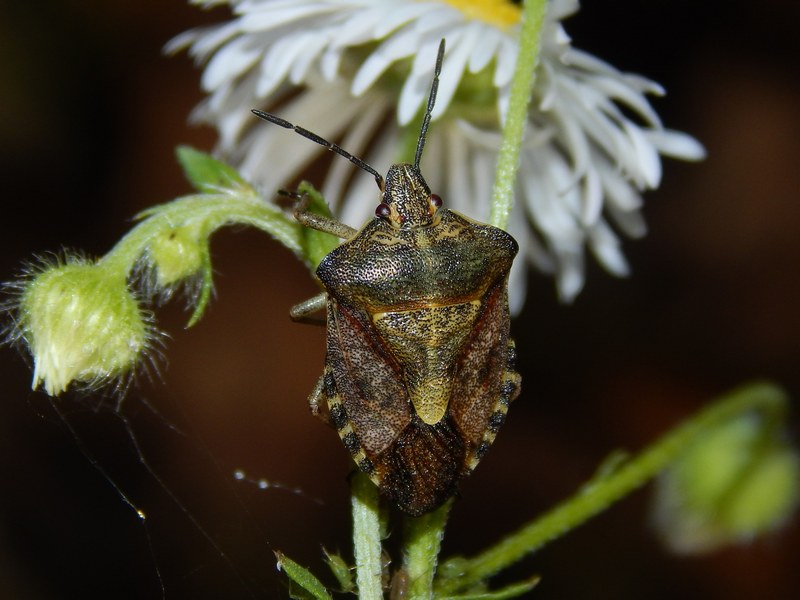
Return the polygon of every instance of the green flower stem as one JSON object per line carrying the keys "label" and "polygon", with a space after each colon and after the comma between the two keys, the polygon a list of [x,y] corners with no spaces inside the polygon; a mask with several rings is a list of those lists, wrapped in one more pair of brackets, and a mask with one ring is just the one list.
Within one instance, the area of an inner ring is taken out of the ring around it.
{"label": "green flower stem", "polygon": [[433,597],[433,581],[444,531],[452,501],[448,501],[438,509],[428,514],[415,518],[409,517],[406,521],[404,568],[407,576],[408,586],[406,597],[413,600],[427,600]]}
{"label": "green flower stem", "polygon": [[519,165],[519,156],[530,102],[536,67],[538,62],[542,28],[547,4],[547,0],[525,0],[524,5],[520,37],[520,46],[510,92],[509,104],[503,129],[503,137],[498,159],[490,215],[490,224],[505,229],[508,224],[509,215],[513,204],[513,190]]}
{"label": "green flower stem", "polygon": [[482,553],[470,559],[457,558],[442,565],[441,571],[448,574],[437,587],[437,593],[452,594],[483,581],[606,509],[609,505],[646,483],[674,461],[687,447],[714,428],[751,411],[759,411],[770,426],[782,419],[787,408],[787,399],[783,391],[769,383],[756,383],[736,390],[664,436],[636,457],[620,465],[611,472],[597,477],[575,495]]}
{"label": "green flower stem", "polygon": [[351,478],[352,494],[353,534],[356,569],[356,582],[360,600],[381,600],[383,596],[382,588],[381,537],[378,491],[375,485],[362,472],[357,472]]}
{"label": "green flower stem", "polygon": [[118,272],[129,273],[155,236],[174,227],[194,223],[202,223],[201,233],[206,239],[217,229],[225,225],[234,224],[250,225],[270,234],[296,254],[301,255],[302,241],[301,226],[282,211],[278,206],[266,202],[251,190],[243,188],[240,194],[202,194],[189,196],[149,209],[137,216],[144,219],[118,242],[112,250],[101,259],[100,263]]}

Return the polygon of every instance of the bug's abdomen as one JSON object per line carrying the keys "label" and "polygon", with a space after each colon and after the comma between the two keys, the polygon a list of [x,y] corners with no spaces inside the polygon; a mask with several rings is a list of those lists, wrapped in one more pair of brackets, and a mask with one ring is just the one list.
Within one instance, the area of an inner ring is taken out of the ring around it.
{"label": "bug's abdomen", "polygon": [[454,427],[450,417],[446,416],[434,425],[428,425],[415,416],[397,439],[375,462],[375,471],[380,481],[379,487],[400,509],[412,516],[419,516],[436,508],[455,493],[466,454],[464,441]]}

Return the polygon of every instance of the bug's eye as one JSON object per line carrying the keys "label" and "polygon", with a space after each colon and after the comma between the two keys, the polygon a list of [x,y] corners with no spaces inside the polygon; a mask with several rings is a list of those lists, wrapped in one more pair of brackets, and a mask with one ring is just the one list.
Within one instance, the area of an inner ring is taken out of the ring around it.
{"label": "bug's eye", "polygon": [[391,216],[391,210],[387,203],[382,202],[376,207],[375,211],[375,215],[380,218],[387,219]]}
{"label": "bug's eye", "polygon": [[430,197],[430,201],[433,206],[437,208],[441,207],[443,203],[442,198],[436,194],[431,194]]}

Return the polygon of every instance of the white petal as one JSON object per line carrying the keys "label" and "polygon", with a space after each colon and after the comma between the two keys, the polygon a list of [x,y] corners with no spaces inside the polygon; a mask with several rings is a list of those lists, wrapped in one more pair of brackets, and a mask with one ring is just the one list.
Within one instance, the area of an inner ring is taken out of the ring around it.
{"label": "white petal", "polygon": [[417,46],[417,34],[408,28],[384,41],[363,63],[353,79],[351,90],[352,94],[357,96],[362,94],[367,89],[396,61],[411,55]]}
{"label": "white petal", "polygon": [[671,130],[645,130],[644,134],[652,145],[662,154],[675,158],[692,161],[702,160],[706,157],[706,153],[705,149],[701,143],[691,136],[682,132]]}
{"label": "white petal", "polygon": [[457,31],[466,21],[462,12],[445,4],[441,4],[439,10],[433,10],[422,19],[419,19],[413,22],[412,26],[418,34],[424,34],[427,36],[433,32],[437,32],[430,38],[439,38],[444,37],[445,32]]}
{"label": "white petal", "polygon": [[571,47],[565,51],[561,57],[561,61],[566,65],[577,67],[587,71],[606,75],[612,77],[618,77],[621,73],[610,64],[591,54]]}
{"label": "white petal", "polygon": [[607,214],[617,227],[629,238],[636,239],[644,237],[647,232],[647,226],[643,216],[639,211],[624,211],[612,204],[608,204],[606,208]]}
{"label": "white petal", "polygon": [[468,68],[470,72],[476,73],[486,67],[492,59],[500,44],[503,37],[501,33],[491,28],[484,28],[479,43],[475,44],[469,58]]}
{"label": "white petal", "polygon": [[353,13],[347,20],[345,26],[338,28],[338,33],[331,41],[331,48],[341,49],[351,46],[358,45],[371,40],[378,39],[384,36],[375,36],[375,30],[386,17],[386,8],[382,5],[376,7],[360,10]]}
{"label": "white petal", "polygon": [[471,180],[471,165],[469,161],[468,143],[465,143],[461,133],[457,127],[448,126],[445,133],[446,143],[445,171],[449,197],[444,199],[451,208],[465,213],[473,218],[478,219],[482,218],[471,210],[475,203],[473,196],[474,187]]}
{"label": "white petal", "polygon": [[330,82],[334,80],[338,72],[342,57],[342,50],[338,49],[334,50],[329,47],[322,56],[320,60],[320,71],[326,81]]}
{"label": "white petal", "polygon": [[545,146],[534,152],[526,152],[521,170],[524,175],[522,182],[530,214],[540,230],[548,237],[554,240],[568,238],[571,242],[582,236],[578,230],[574,216],[577,211],[570,208],[579,204],[578,192],[568,169],[560,156]]}
{"label": "white petal", "polygon": [[551,0],[547,13],[547,18],[555,20],[561,20],[575,13],[579,8],[579,4],[578,0]]}
{"label": "white petal", "polygon": [[[527,266],[521,259],[513,264],[509,275],[508,292],[509,311],[512,318],[518,316],[522,312],[527,294]],[[519,253],[523,257],[528,254]]]}
{"label": "white petal", "polygon": [[[535,88],[541,96],[538,106],[538,110],[545,112],[553,110],[558,100],[558,91],[556,77],[550,64],[545,61],[537,72],[537,79],[535,82]],[[535,110],[532,104],[531,110]]]}
{"label": "white petal", "polygon": [[618,79],[609,77],[595,76],[590,81],[590,85],[596,89],[601,91],[604,95],[622,102],[627,105],[639,114],[649,125],[661,128],[661,121],[657,114],[641,93],[627,85]]}
{"label": "white petal", "polygon": [[[479,149],[475,149],[471,163],[467,170],[471,170],[474,191],[472,195],[474,203],[470,209],[469,214],[484,222],[489,222],[490,212],[497,158],[496,152]],[[524,215],[524,210],[521,206],[516,208],[517,214]]]}
{"label": "white petal", "polygon": [[501,125],[505,124],[510,101],[510,85],[498,88],[498,95],[497,106],[499,121]]}
{"label": "white petal", "polygon": [[235,79],[254,65],[261,56],[262,49],[252,47],[251,40],[240,37],[227,44],[217,52],[211,60],[203,73],[201,81],[202,87],[207,91],[213,90],[220,86],[223,82]]}
{"label": "white petal", "polygon": [[518,42],[503,36],[500,42],[500,46],[496,56],[497,60],[493,80],[494,87],[502,87],[506,85],[511,81],[516,63],[516,57],[518,49]]}
{"label": "white petal", "polygon": [[[364,156],[367,145],[380,123],[392,108],[389,103],[380,101],[376,98],[371,100],[360,114],[345,128],[346,134],[340,144],[345,150],[358,157]],[[354,165],[344,160],[334,160],[326,176],[322,190],[323,195],[332,206],[337,206],[344,195],[344,191],[347,183],[353,176]],[[380,172],[384,171],[387,165],[383,164],[371,165]],[[395,138],[391,132],[382,131],[382,138]]]}
{"label": "white petal", "polygon": [[552,116],[559,128],[558,140],[563,145],[565,152],[573,164],[573,168],[576,178],[581,176],[586,172],[589,167],[590,159],[590,149],[588,141],[583,130],[575,120],[564,114],[555,110]]}
{"label": "white petal", "polygon": [[[188,32],[184,35],[192,35],[196,40],[191,48],[191,54],[199,61],[203,61],[207,59],[209,54],[215,50],[239,32],[238,22],[234,20],[219,26],[197,29]],[[187,40],[176,38],[167,47],[171,52],[174,47],[173,42],[179,48],[183,46]]]}
{"label": "white petal", "polygon": [[595,169],[591,168],[586,171],[583,181],[582,199],[580,216],[581,222],[585,226],[590,226],[596,223],[600,216],[603,206],[603,198],[602,187],[600,177]]}
{"label": "white petal", "polygon": [[632,166],[634,162],[638,165],[638,169],[646,185],[651,188],[656,188],[660,181],[662,171],[660,158],[655,148],[648,140],[640,128],[627,121],[623,123],[625,132],[632,143],[635,156],[627,156],[623,158],[630,160],[629,165]]}
{"label": "white petal", "polygon": [[293,63],[304,50],[313,34],[300,34],[293,36],[288,36],[280,39],[274,43],[264,58],[261,65],[261,77],[256,88],[256,96],[264,97],[273,92],[286,78]]}
{"label": "white petal", "polygon": [[254,117],[248,109],[228,110],[221,116],[218,122],[218,127],[220,131],[220,148],[229,149],[236,145],[239,137],[246,125]]}
{"label": "white petal", "polygon": [[656,96],[664,96],[666,92],[664,88],[660,84],[640,75],[629,73],[625,73],[621,75],[628,85],[644,94],[648,94]]}
{"label": "white petal", "polygon": [[469,56],[473,47],[478,41],[480,33],[480,27],[469,25],[451,36],[453,50],[448,54],[446,68],[443,67],[438,90],[437,101],[432,113],[432,118],[437,118],[441,116],[450,104],[464,73]]}
{"label": "white petal", "polygon": [[289,74],[289,79],[292,84],[298,85],[303,82],[310,67],[316,61],[328,42],[325,36],[320,35],[306,37],[306,45],[302,52],[292,65]]}
{"label": "white petal", "polygon": [[[270,189],[279,185],[283,185],[309,164],[324,148],[293,132],[265,123],[261,127],[255,128],[246,141],[247,153],[240,167],[243,176]],[[281,108],[281,116],[294,123],[302,122],[305,127],[326,139],[335,139],[360,110],[360,104],[351,98],[343,86],[328,85],[297,97]]]}
{"label": "white petal", "polygon": [[389,34],[402,25],[416,20],[426,14],[436,9],[434,5],[423,3],[405,3],[400,5],[395,4],[390,11],[381,18],[376,24],[374,32],[373,39],[381,39]]}
{"label": "white petal", "polygon": [[[436,57],[440,41],[432,38],[421,45],[412,63],[411,73],[407,76],[398,101],[398,122],[402,125],[406,125],[413,119],[428,96]],[[441,92],[437,99],[437,108],[441,97]],[[440,78],[440,91],[442,86]]]}
{"label": "white petal", "polygon": [[[374,215],[375,208],[380,201],[378,191],[375,186],[374,180],[366,176],[359,176],[353,180],[353,184],[347,192],[343,202],[339,208],[339,213],[343,221],[355,227],[360,227],[370,218]],[[369,163],[384,171],[395,159],[396,148],[399,142],[399,130],[392,124],[387,131],[387,135],[382,137],[366,158]]]}
{"label": "white petal", "polygon": [[620,277],[629,275],[630,271],[629,266],[620,249],[620,244],[619,240],[608,225],[603,220],[599,220],[593,227],[589,229],[589,244],[593,253],[600,263],[611,273]]}
{"label": "white petal", "polygon": [[642,199],[640,194],[632,187],[630,182],[623,177],[618,170],[614,168],[605,160],[598,156],[593,161],[601,178],[603,189],[610,203],[618,207],[623,211],[631,211],[640,208],[642,204]]}
{"label": "white petal", "polygon": [[556,270],[556,264],[553,255],[547,251],[537,236],[535,231],[529,229],[525,234],[513,234],[513,225],[508,229],[515,237],[518,241],[524,235],[527,239],[527,244],[525,258],[534,264],[537,269],[544,273],[553,274]]}
{"label": "white petal", "polygon": [[580,250],[565,251],[556,253],[559,266],[557,276],[557,287],[560,301],[566,304],[571,303],[580,292],[584,285],[584,273],[583,256]]}
{"label": "white petal", "polygon": [[242,31],[256,33],[261,33],[278,28],[284,25],[305,19],[309,17],[322,15],[340,10],[334,4],[324,3],[296,3],[280,10],[268,9],[261,11],[247,13],[240,17],[238,22]]}
{"label": "white petal", "polygon": [[397,120],[400,125],[407,125],[415,116],[428,93],[425,78],[414,78],[408,77],[402,89],[398,100],[397,113]]}

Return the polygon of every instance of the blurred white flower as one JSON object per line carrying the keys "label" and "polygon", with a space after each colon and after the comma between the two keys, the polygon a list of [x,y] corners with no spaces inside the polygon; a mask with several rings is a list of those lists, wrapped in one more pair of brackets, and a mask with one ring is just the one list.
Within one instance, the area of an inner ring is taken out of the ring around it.
{"label": "blurred white flower", "polygon": [[[201,83],[210,96],[195,110],[195,119],[213,124],[220,132],[219,150],[248,178],[268,191],[286,185],[324,150],[309,141],[258,121],[249,113],[252,108],[272,108],[283,117],[335,142],[382,171],[397,159],[404,142],[403,129],[419,115],[428,93],[439,40],[446,38],[447,48],[431,132],[421,166],[429,185],[453,208],[479,220],[487,220],[501,127],[519,45],[520,3],[504,0],[419,2],[408,0],[228,0],[236,18],[219,26],[186,32],[171,42],[168,51],[186,48],[198,62],[207,63]],[[664,93],[660,86],[640,76],[622,73],[595,57],[572,47],[560,21],[578,10],[578,0],[550,0],[542,33],[542,46],[516,191],[517,202],[508,228],[520,243],[521,254],[541,270],[555,274],[561,300],[572,301],[584,284],[584,254],[587,247],[607,270],[620,277],[629,273],[616,231],[633,238],[645,234],[640,192],[660,185],[662,155],[689,160],[703,158],[703,146],[686,134],[665,129],[645,97]],[[357,228],[371,215],[378,198],[372,177],[353,177],[351,164],[334,160],[321,189],[342,220]],[[512,312],[520,309],[525,297],[525,261],[517,261],[510,284]]]}

